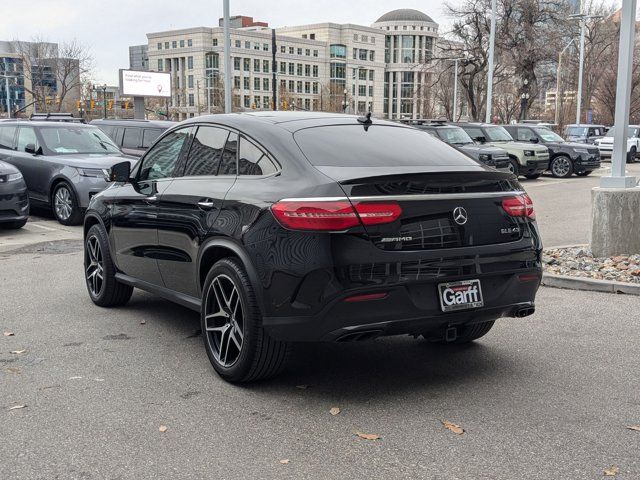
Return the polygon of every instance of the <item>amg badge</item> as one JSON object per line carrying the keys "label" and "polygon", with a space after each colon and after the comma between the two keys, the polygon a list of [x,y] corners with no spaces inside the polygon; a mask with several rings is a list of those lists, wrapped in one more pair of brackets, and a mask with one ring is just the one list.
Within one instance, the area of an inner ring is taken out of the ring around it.
{"label": "amg badge", "polygon": [[401,237],[385,237],[380,239],[381,244],[382,243],[399,242],[412,241],[414,237],[408,236],[403,236]]}

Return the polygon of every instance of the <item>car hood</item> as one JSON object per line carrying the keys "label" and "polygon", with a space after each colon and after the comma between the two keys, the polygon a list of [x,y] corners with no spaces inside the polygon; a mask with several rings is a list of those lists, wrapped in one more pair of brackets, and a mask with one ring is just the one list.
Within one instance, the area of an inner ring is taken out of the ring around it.
{"label": "car hood", "polygon": [[52,157],[56,162],[73,167],[80,168],[109,168],[118,163],[125,161],[129,161],[132,167],[138,160],[138,158],[122,154],[107,155],[97,154],[71,154],[67,155],[59,155]]}
{"label": "car hood", "polygon": [[5,175],[10,174],[17,173],[20,171],[15,167],[7,163],[0,161],[0,175]]}
{"label": "car hood", "polygon": [[547,147],[538,144],[534,144],[526,142],[518,142],[515,141],[511,142],[487,142],[488,145],[499,148],[509,149],[526,150],[541,151],[543,152],[547,150]]}

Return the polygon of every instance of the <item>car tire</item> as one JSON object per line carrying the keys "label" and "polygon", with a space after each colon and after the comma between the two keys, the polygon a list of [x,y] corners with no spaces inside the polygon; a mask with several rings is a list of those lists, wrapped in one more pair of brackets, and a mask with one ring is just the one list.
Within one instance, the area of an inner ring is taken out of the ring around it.
{"label": "car tire", "polygon": [[51,204],[55,218],[60,223],[67,226],[80,224],[82,219],[82,212],[75,192],[71,186],[65,182],[61,182],[56,185],[51,196]]}
{"label": "car tire", "polygon": [[635,146],[632,146],[630,150],[627,155],[627,163],[635,163],[636,159],[637,150]]}
{"label": "car tire", "polygon": [[558,155],[552,159],[549,168],[554,178],[567,178],[572,175],[574,170],[573,163],[569,157],[565,155]]}
{"label": "car tire", "polygon": [[541,173],[536,173],[534,174],[529,174],[525,175],[524,174],[525,178],[532,180],[538,179],[541,175]]}
{"label": "car tire", "polygon": [[452,341],[448,341],[440,337],[435,339],[426,334],[422,336],[431,343],[434,343],[446,345],[457,345],[469,343],[486,335],[494,325],[495,321],[488,321],[486,322],[478,323],[460,326],[457,330],[458,330],[456,339]]}
{"label": "car tire", "polygon": [[106,233],[101,225],[97,224],[91,227],[87,233],[84,246],[84,261],[85,281],[91,300],[97,305],[103,307],[111,307],[124,305],[129,301],[134,288],[119,282],[115,277],[116,269],[110,254],[108,239]]}
{"label": "car tire", "polygon": [[201,315],[201,325],[206,352],[213,367],[222,378],[232,383],[245,383],[275,376],[283,369],[290,354],[291,344],[272,339],[262,326],[262,316],[256,297],[255,291],[243,266],[236,258],[225,258],[215,263],[206,277],[203,288]]}
{"label": "car tire", "polygon": [[25,226],[27,222],[27,219],[23,219],[25,220],[13,221],[0,224],[0,227],[13,230],[15,229],[19,229]]}
{"label": "car tire", "polygon": [[508,167],[509,171],[517,177],[519,174],[519,165],[516,159],[510,158],[509,161],[509,165]]}
{"label": "car tire", "polygon": [[576,173],[577,176],[585,177],[589,175],[594,171],[590,170],[588,171],[584,171]]}

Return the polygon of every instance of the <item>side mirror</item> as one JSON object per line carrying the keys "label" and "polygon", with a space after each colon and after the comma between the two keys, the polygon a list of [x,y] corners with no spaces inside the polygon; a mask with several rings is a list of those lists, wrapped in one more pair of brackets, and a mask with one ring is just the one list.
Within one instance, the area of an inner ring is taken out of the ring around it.
{"label": "side mirror", "polygon": [[130,180],[131,164],[127,161],[115,164],[111,168],[109,174],[109,181],[114,182],[129,182]]}
{"label": "side mirror", "polygon": [[486,137],[484,136],[478,136],[474,138],[474,142],[475,141],[479,143],[486,143]]}
{"label": "side mirror", "polygon": [[35,144],[31,143],[27,144],[26,143],[24,150],[27,153],[34,154],[34,155],[38,154]]}
{"label": "side mirror", "polygon": [[529,142],[534,143],[538,143],[539,141],[540,140],[536,137],[533,137],[529,139]]}

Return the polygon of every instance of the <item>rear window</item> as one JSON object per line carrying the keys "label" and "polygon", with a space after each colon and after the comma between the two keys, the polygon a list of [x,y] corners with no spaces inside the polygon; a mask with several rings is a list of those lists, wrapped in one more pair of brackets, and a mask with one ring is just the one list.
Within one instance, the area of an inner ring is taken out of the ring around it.
{"label": "rear window", "polygon": [[477,163],[444,143],[417,129],[382,125],[371,125],[367,130],[361,125],[339,125],[308,128],[296,132],[294,138],[310,163],[316,166],[376,167],[400,166],[473,165]]}

